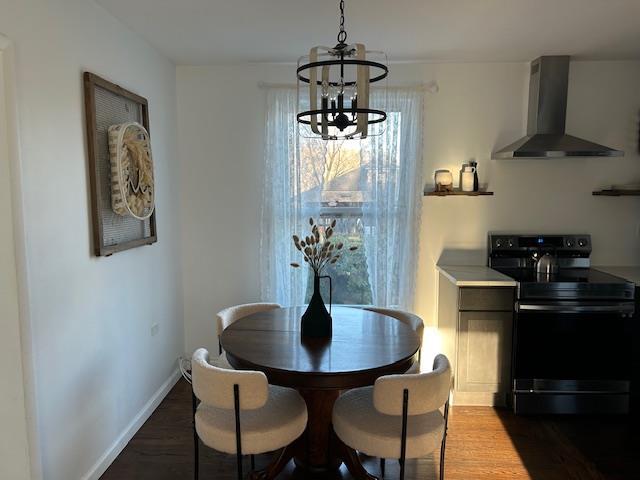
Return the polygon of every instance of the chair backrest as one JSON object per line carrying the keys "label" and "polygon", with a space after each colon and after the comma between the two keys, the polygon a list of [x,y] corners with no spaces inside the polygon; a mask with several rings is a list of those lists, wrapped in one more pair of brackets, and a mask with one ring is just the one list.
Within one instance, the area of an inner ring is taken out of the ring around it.
{"label": "chair backrest", "polygon": [[248,371],[228,370],[214,366],[209,363],[209,352],[203,347],[194,352],[192,359],[192,383],[194,392],[197,398],[207,405],[227,409],[234,409],[234,385],[239,385],[240,410],[251,410],[261,408],[268,400],[268,382],[264,373],[255,371]]}
{"label": "chair backrest", "polygon": [[402,415],[403,407],[403,393],[406,388],[409,392],[408,415],[415,415],[427,413],[438,409],[444,405],[449,397],[451,382],[451,369],[449,361],[446,356],[440,354],[435,358],[432,372],[416,374],[407,374],[383,376],[377,379],[374,386],[374,406],[379,412],[389,415]]}
{"label": "chair backrest", "polygon": [[250,304],[245,304],[229,307],[218,312],[216,316],[217,322],[217,335],[220,336],[224,330],[236,321],[251,314],[278,308],[280,308],[280,305],[275,303],[248,303]]}
{"label": "chair backrest", "polygon": [[422,338],[424,327],[424,323],[420,317],[412,313],[397,309],[377,307],[363,307],[363,309],[392,317],[407,325],[411,328]]}

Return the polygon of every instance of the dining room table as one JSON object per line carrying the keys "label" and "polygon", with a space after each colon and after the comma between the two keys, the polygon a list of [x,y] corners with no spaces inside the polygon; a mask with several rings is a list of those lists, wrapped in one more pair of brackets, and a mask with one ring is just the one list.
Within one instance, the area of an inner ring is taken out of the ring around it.
{"label": "dining room table", "polygon": [[356,307],[334,306],[331,313],[332,323],[332,335],[325,338],[310,338],[301,335],[301,319],[306,307],[279,308],[252,314],[233,323],[222,334],[221,343],[229,362],[235,369],[261,371],[266,375],[270,384],[296,389],[305,401],[308,413],[307,429],[301,437],[281,450],[267,467],[251,473],[250,478],[263,480],[275,478],[293,458],[297,467],[313,474],[339,469],[343,462],[355,479],[377,479],[364,469],[357,452],[341,442],[332,429],[332,412],[334,404],[341,392],[349,389],[373,385],[379,376],[405,373],[417,359],[421,342],[414,330],[393,317]]}

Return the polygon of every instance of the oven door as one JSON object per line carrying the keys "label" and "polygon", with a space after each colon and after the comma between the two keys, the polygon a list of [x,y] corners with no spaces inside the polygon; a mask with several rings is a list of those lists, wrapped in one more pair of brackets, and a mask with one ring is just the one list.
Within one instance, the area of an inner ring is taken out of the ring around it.
{"label": "oven door", "polygon": [[518,413],[624,413],[628,412],[632,359],[632,320],[635,305],[631,302],[543,301],[530,301],[520,300],[516,305],[512,375],[513,379],[514,407]]}

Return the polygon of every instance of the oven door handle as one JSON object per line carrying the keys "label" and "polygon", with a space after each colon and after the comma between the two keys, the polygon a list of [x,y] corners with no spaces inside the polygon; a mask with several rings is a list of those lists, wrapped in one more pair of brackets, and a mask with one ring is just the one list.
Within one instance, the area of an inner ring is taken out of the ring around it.
{"label": "oven door handle", "polygon": [[635,307],[632,302],[609,303],[601,304],[573,304],[551,303],[526,303],[516,302],[516,311],[548,312],[559,313],[615,313],[623,315],[629,315],[634,313]]}

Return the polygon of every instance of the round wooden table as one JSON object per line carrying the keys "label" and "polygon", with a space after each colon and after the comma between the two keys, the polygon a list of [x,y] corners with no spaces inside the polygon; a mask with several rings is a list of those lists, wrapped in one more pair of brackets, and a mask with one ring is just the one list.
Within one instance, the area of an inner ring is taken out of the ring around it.
{"label": "round wooden table", "polygon": [[250,315],[235,322],[222,333],[221,342],[230,363],[236,369],[263,371],[271,384],[296,388],[305,400],[309,416],[306,434],[282,451],[277,459],[263,471],[252,473],[252,478],[269,479],[275,477],[294,456],[297,466],[316,472],[339,468],[343,460],[355,478],[376,478],[366,473],[356,454],[332,434],[331,423],[333,405],[342,390],[371,385],[382,375],[403,373],[416,361],[420,343],[417,335],[411,328],[394,318],[358,308],[334,307],[332,312],[333,324],[333,337],[326,339],[308,339],[300,336],[300,319],[306,307],[275,309]]}

